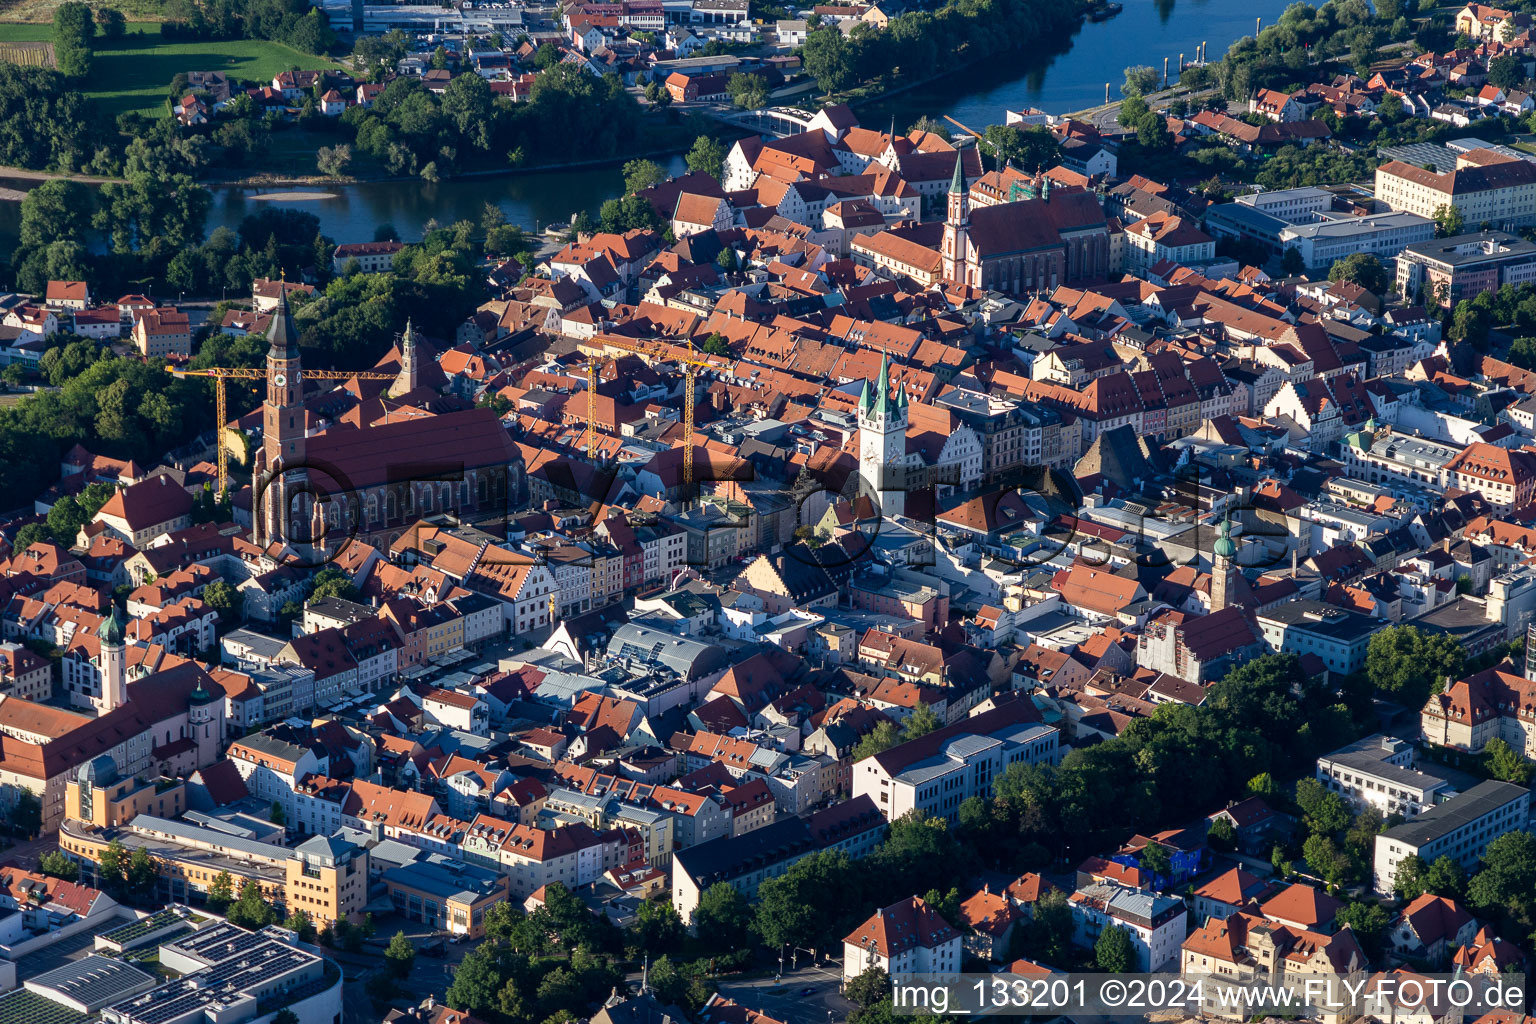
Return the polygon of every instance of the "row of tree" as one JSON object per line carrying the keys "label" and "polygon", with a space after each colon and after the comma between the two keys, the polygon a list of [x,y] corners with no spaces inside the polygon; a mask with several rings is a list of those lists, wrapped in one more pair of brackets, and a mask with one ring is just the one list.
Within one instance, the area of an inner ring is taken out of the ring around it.
{"label": "row of tree", "polygon": [[248,38],[281,42],[305,53],[324,54],[335,46],[336,38],[321,10],[307,0],[170,0],[160,33],[168,39],[222,40]]}
{"label": "row of tree", "polygon": [[836,25],[824,25],[809,33],[801,51],[804,67],[824,93],[838,93],[861,83],[889,83],[903,76],[923,76],[1005,53],[1064,48],[1079,23],[1083,6],[1078,0],[1038,0],[1032,3],[1011,3],[1000,0],[947,0],[936,10],[915,10],[890,19],[884,30],[863,22],[845,36]]}
{"label": "row of tree", "polygon": [[640,107],[615,75],[599,79],[573,64],[559,63],[538,73],[528,102],[518,103],[494,94],[485,80],[476,74],[455,75],[439,99],[416,79],[402,76],[389,84],[370,108],[352,107],[340,118],[343,131],[350,131],[355,152],[372,157],[393,174],[419,174],[430,180],[467,167],[516,165],[527,160],[602,159],[634,147],[640,132]]}

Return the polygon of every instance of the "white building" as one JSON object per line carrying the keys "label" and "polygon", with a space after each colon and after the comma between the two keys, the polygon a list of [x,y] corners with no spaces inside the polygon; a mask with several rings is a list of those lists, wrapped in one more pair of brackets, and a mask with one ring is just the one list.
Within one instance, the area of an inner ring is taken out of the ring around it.
{"label": "white building", "polygon": [[1465,792],[1376,837],[1374,853],[1374,884],[1378,893],[1391,893],[1397,867],[1405,857],[1416,855],[1426,862],[1432,862],[1442,856],[1449,856],[1466,869],[1475,865],[1491,841],[1508,832],[1523,829],[1528,825],[1530,794],[1524,786],[1490,780],[1478,784]]}
{"label": "white building", "polygon": [[852,769],[852,797],[868,796],[888,821],[917,808],[932,816],[954,820],[961,802],[974,795],[990,795],[995,780],[1011,763],[1055,763],[1059,756],[1059,730],[1044,724],[1038,709],[1028,700],[1014,700],[856,762]]}
{"label": "white building", "polygon": [[1316,778],[1331,790],[1338,793],[1358,811],[1367,806],[1375,807],[1385,816],[1395,813],[1411,818],[1450,797],[1455,792],[1447,779],[1413,768],[1413,746],[1400,739],[1376,733],[1317,759]]}
{"label": "white building", "polygon": [[960,933],[919,897],[914,896],[879,910],[844,939],[843,978],[849,980],[872,968],[882,969],[893,979],[915,974],[944,974],[959,973],[962,961],[962,942]]}
{"label": "white building", "polygon": [[1165,969],[1170,962],[1176,963],[1187,932],[1187,913],[1183,899],[1112,883],[1092,883],[1073,893],[1069,900],[1074,920],[1074,943],[1091,950],[1106,927],[1119,927],[1128,933],[1136,958],[1135,971],[1142,973]]}

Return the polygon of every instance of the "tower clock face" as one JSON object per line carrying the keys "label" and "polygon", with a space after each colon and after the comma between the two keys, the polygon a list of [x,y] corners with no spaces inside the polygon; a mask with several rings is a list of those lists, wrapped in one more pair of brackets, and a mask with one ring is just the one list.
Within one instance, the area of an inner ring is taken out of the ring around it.
{"label": "tower clock face", "polygon": [[284,387],[287,383],[286,375],[280,372],[274,376],[274,383],[279,387]]}

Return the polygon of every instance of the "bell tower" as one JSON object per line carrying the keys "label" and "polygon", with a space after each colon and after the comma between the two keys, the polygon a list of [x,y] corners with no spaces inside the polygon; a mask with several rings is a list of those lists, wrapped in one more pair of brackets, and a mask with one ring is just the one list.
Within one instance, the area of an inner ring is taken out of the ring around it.
{"label": "bell tower", "polygon": [[302,481],[304,476],[306,418],[302,398],[301,365],[300,354],[284,283],[268,334],[269,346],[266,362],[266,395],[263,405],[263,456],[270,481],[262,498],[266,520],[265,538],[268,543],[294,540],[288,496],[303,490],[294,486]]}
{"label": "bell tower", "polygon": [[968,248],[969,210],[968,197],[964,180],[963,150],[957,150],[955,167],[947,198],[947,211],[942,244],[943,277],[948,282],[960,284],[971,284],[968,268],[969,256]]}
{"label": "bell tower", "polygon": [[860,474],[860,492],[874,501],[882,516],[898,516],[903,514],[906,485],[906,435],[909,418],[907,399],[899,384],[892,398],[888,357],[883,357],[879,376],[873,395],[866,380],[858,409]]}
{"label": "bell tower", "polygon": [[1213,568],[1210,586],[1210,613],[1219,612],[1230,606],[1235,598],[1236,566],[1236,543],[1232,540],[1230,518],[1224,516],[1218,537],[1213,546]]}

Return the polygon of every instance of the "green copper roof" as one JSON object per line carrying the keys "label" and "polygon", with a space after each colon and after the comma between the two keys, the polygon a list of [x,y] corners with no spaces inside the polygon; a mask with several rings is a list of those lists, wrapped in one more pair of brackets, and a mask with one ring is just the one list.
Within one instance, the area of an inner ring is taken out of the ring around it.
{"label": "green copper roof", "polygon": [[1220,536],[1213,546],[1213,552],[1216,557],[1230,559],[1234,558],[1236,554],[1236,543],[1231,539],[1230,530],[1230,520],[1224,517],[1220,529]]}
{"label": "green copper roof", "polygon": [[963,150],[957,150],[956,160],[951,185],[949,191],[952,194],[962,194],[965,192],[963,167]]}
{"label": "green copper roof", "polygon": [[109,615],[98,629],[97,634],[102,641],[112,644],[123,645],[127,623],[120,608],[114,604]]}

